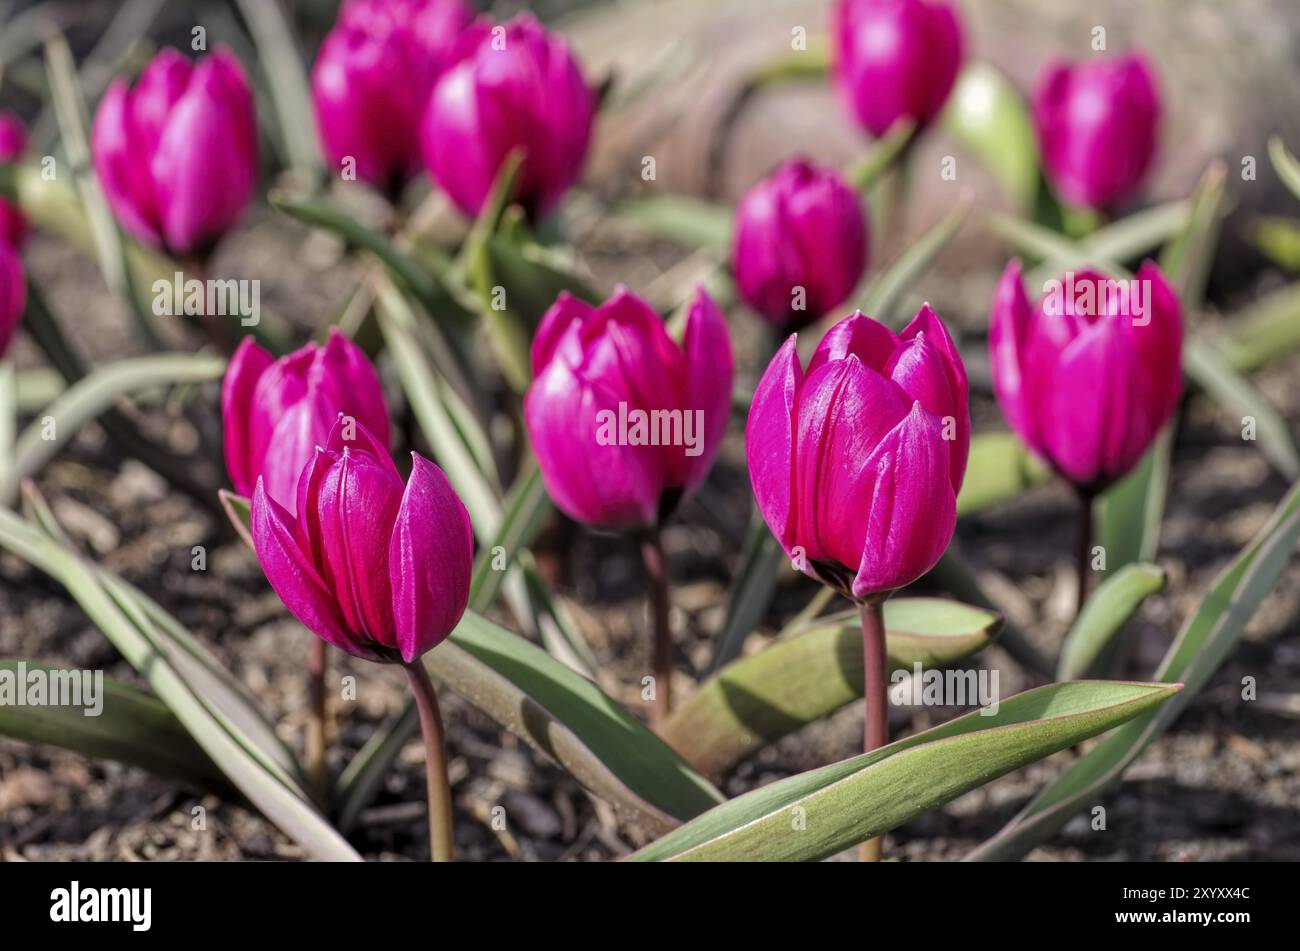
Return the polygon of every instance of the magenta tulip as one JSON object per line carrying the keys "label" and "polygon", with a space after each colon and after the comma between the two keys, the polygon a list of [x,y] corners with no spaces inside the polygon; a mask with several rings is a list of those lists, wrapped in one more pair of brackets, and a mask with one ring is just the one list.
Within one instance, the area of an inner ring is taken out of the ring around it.
{"label": "magenta tulip", "polygon": [[4,356],[10,345],[25,311],[27,294],[26,281],[22,263],[18,253],[7,241],[0,239],[0,357]]}
{"label": "magenta tulip", "polygon": [[332,328],[326,345],[309,344],[278,360],[247,337],[231,359],[223,384],[222,401],[225,459],[236,491],[247,496],[262,479],[268,495],[292,514],[296,512],[299,474],[312,459],[317,446],[323,445],[340,413],[355,420],[386,448],[389,440],[389,415],[376,371],[359,347]]}
{"label": "magenta tulip", "polygon": [[1154,73],[1142,56],[1132,55],[1073,65],[1058,64],[1048,69],[1039,82],[1032,106],[1046,176],[1059,195],[1072,204],[1100,209],[1111,207],[1130,195],[1149,168],[1155,155],[1161,107]]}
{"label": "magenta tulip", "polygon": [[780,327],[798,327],[813,321],[842,304],[852,292],[866,269],[868,246],[868,226],[858,195],[837,171],[800,159],[784,164],[744,195],[736,210],[731,263],[741,297],[764,318]]}
{"label": "magenta tulip", "polygon": [[777,353],[758,383],[747,422],[746,447],[750,476],[760,512],[795,566],[855,600],[873,599],[908,584],[933,567],[948,545],[955,527],[956,501],[969,453],[970,426],[965,368],[944,325],[926,305],[899,336],[860,312],[836,324],[816,348],[805,374],[796,351],[796,336],[791,336]]}
{"label": "magenta tulip", "polygon": [[532,346],[533,383],[524,399],[525,421],[549,493],[559,507],[573,519],[599,527],[654,527],[703,481],[718,450],[730,413],[733,360],[728,332],[721,311],[701,289],[691,303],[681,346],[671,340],[659,315],[637,297],[623,289],[598,308],[563,293],[542,320]]}
{"label": "magenta tulip", "polygon": [[350,0],[343,6],[336,24],[324,40],[312,73],[312,94],[320,135],[328,160],[339,169],[351,158],[357,178],[392,193],[399,189],[421,166],[418,128],[434,84],[449,63],[459,35],[472,20],[472,12],[463,0]]}
{"label": "magenta tulip", "polygon": [[[0,111],[0,165],[9,164],[21,157],[27,148],[27,133],[20,119],[11,113]],[[27,220],[20,210],[6,199],[0,197],[0,240],[5,241],[17,248],[21,247],[28,230]]]}
{"label": "magenta tulip", "polygon": [[271,497],[260,477],[252,499],[251,533],[256,551],[269,582],[293,615],[324,641],[352,655],[374,661],[410,663],[445,639],[457,625],[467,606],[473,546],[469,515],[439,467],[412,452],[412,472],[405,486],[384,445],[359,424],[349,442],[343,420],[338,421],[302,472],[296,489],[297,517]]}
{"label": "magenta tulip", "polygon": [[421,127],[424,161],[432,177],[466,215],[479,213],[506,159],[515,149],[524,153],[513,196],[533,218],[550,212],[579,176],[587,151],[595,110],[595,98],[563,39],[546,31],[531,15],[523,14],[501,27],[481,18],[466,31],[460,42],[463,58],[445,72],[436,85]]}
{"label": "magenta tulip", "polygon": [[132,89],[120,78],[111,83],[98,108],[91,137],[94,165],[109,204],[122,226],[137,239],[181,257],[202,255],[235,224],[254,193],[258,165],[257,132],[253,98],[242,67],[232,54],[222,49],[195,65],[173,49],[165,49],[150,62]]}
{"label": "magenta tulip", "polygon": [[1134,280],[1112,281],[1091,270],[1068,275],[1051,283],[1041,301],[1032,304],[1023,288],[1020,263],[1014,260],[1004,272],[992,307],[989,338],[994,391],[1009,423],[1026,444],[1089,496],[1125,475],[1141,458],[1176,407],[1182,388],[1181,354],[1182,328],[1178,298],[1155,264],[1145,263]]}
{"label": "magenta tulip", "polygon": [[899,119],[909,119],[922,126],[934,119],[945,103],[953,87],[962,59],[962,34],[958,19],[951,5],[929,0],[839,0],[834,11],[832,26],[833,71],[842,98],[859,123],[875,136],[883,136]]}

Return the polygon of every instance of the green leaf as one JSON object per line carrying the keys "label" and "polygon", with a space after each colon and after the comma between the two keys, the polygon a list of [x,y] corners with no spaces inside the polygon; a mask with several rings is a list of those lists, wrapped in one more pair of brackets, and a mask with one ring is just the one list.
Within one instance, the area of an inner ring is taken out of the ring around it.
{"label": "green leaf", "polygon": [[1048,685],[1002,701],[995,715],[974,712],[877,750],[768,785],[720,805],[632,855],[633,861],[817,861],[884,833],[991,780],[1113,728],[1165,701],[1180,689],[1171,685],[1096,681]]}
{"label": "green leaf", "polygon": [[1087,600],[1083,610],[1067,634],[1057,671],[1057,680],[1075,680],[1098,674],[1116,648],[1119,634],[1147,597],[1163,589],[1167,578],[1164,570],[1154,564],[1132,563],[1110,574]]}
{"label": "green leaf", "polygon": [[1239,372],[1248,372],[1270,362],[1287,356],[1300,348],[1300,283],[1295,283],[1268,294],[1234,317],[1229,338],[1223,345],[1224,358],[1231,367]]}
{"label": "green leaf", "polygon": [[[22,435],[17,442],[13,467],[0,487],[0,499],[13,501],[22,480],[35,474],[75,436],[83,425],[101,415],[123,396],[158,386],[203,382],[219,379],[224,372],[226,361],[220,357],[184,354],[162,354],[154,356],[124,359],[95,371],[64,391]],[[45,416],[55,421],[52,436],[46,427]]]}
{"label": "green leaf", "polygon": [[726,255],[730,245],[733,217],[732,209],[722,205],[680,195],[663,195],[625,202],[616,208],[613,215],[615,219],[689,248],[706,248]]}
{"label": "green leaf", "polygon": [[908,152],[914,141],[916,126],[911,120],[899,119],[887,133],[876,142],[866,156],[848,170],[847,176],[854,188],[865,197],[871,190]]}
{"label": "green leaf", "polygon": [[469,605],[472,610],[485,611],[492,605],[507,573],[494,566],[498,548],[507,567],[513,562],[518,552],[530,545],[553,509],[541,478],[541,474],[535,460],[530,458],[524,469],[518,477],[505,503],[505,510],[496,534],[483,548],[477,557],[471,580]]}
{"label": "green leaf", "polygon": [[1279,216],[1261,215],[1254,218],[1250,226],[1251,239],[1257,248],[1280,267],[1293,273],[1300,272],[1300,220]]}
{"label": "green leaf", "polygon": [[862,312],[894,327],[903,323],[900,311],[903,297],[930,268],[940,253],[961,228],[970,212],[971,202],[968,197],[962,197],[948,214],[910,246],[888,269],[872,280],[859,308]]}
{"label": "green leaf", "polygon": [[[856,610],[813,621],[809,626],[769,645],[757,654],[734,662],[704,683],[665,723],[664,739],[705,775],[720,775],[757,750],[863,697],[863,640]],[[890,670],[912,672],[914,663],[929,667],[945,666],[982,649],[995,639],[1003,621],[997,613],[935,598],[894,598],[884,604]]]}
{"label": "green leaf", "polygon": [[1167,491],[1172,452],[1174,425],[1172,420],[1162,430],[1135,469],[1104,493],[1099,500],[1099,541],[1107,555],[1107,575],[1112,574],[1135,562],[1148,561],[1156,556]]}
{"label": "green leaf", "polygon": [[123,656],[147,680],[151,688],[231,783],[259,810],[316,858],[327,860],[360,860],[357,854],[328,823],[311,802],[291,755],[228,674],[188,636],[179,637],[180,626],[142,595],[110,573],[96,567],[28,525],[11,512],[0,510],[0,545],[60,582]]}
{"label": "green leaf", "polygon": [[1049,469],[1033,456],[1020,440],[1011,432],[975,434],[971,442],[969,461],[963,483],[957,501],[957,515],[965,516],[981,511],[1047,481],[1051,474]]}
{"label": "green leaf", "polygon": [[1027,275],[1026,286],[1037,287],[1069,270],[1076,270],[1095,261],[1110,261],[1119,264],[1142,257],[1185,229],[1190,221],[1193,205],[1188,200],[1180,200],[1144,209],[1099,229],[1074,246],[1068,257],[1050,257]]}
{"label": "green leaf", "polygon": [[[102,705],[98,714],[89,717],[82,707],[46,705],[28,706],[0,703],[0,734],[28,743],[52,745],[96,759],[108,759],[145,769],[161,776],[177,779],[198,788],[228,795],[233,791],[226,779],[165,705],[147,691],[104,677],[97,699]],[[82,671],[67,671],[30,661],[0,660],[0,671],[20,680],[30,670],[40,670],[54,677],[81,677]]]}
{"label": "green leaf", "polygon": [[1224,357],[1195,339],[1187,339],[1183,349],[1183,365],[1188,375],[1235,420],[1250,416],[1255,419],[1255,436],[1261,451],[1284,477],[1292,480],[1300,476],[1300,456],[1291,437],[1288,423],[1251,384],[1248,380],[1232,368]]}
{"label": "green leaf", "polygon": [[970,860],[1002,861],[1017,858],[1056,832],[1079,810],[1096,803],[1151,742],[1162,734],[1177,718],[1231,652],[1262,601],[1272,589],[1300,543],[1300,484],[1294,485],[1265,527],[1221,574],[1170,647],[1156,674],[1165,683],[1183,682],[1187,687],[1175,700],[1158,710],[1144,714],[1088,751],[1031,802],[996,835],[966,857]]}
{"label": "green leaf", "polygon": [[1280,136],[1272,136],[1269,142],[1269,153],[1273,165],[1283,183],[1296,197],[1300,200],[1300,161],[1287,149]]}
{"label": "green leaf", "polygon": [[1012,82],[992,66],[982,62],[973,62],[962,71],[941,120],[949,133],[993,173],[1016,208],[1025,214],[1032,210],[1039,186],[1040,174],[1036,136],[1024,98]]}
{"label": "green leaf", "polygon": [[266,76],[289,163],[306,175],[308,181],[316,181],[322,166],[313,119],[314,112],[305,68],[279,0],[237,0],[239,8],[248,25],[258,52],[258,60]]}
{"label": "green leaf", "polygon": [[1222,162],[1216,161],[1211,163],[1203,175],[1193,196],[1190,215],[1185,229],[1163,249],[1159,262],[1161,270],[1171,281],[1186,312],[1200,308],[1204,298],[1204,291],[1217,245],[1223,211],[1226,175]]}
{"label": "green leaf", "polygon": [[272,191],[267,200],[273,207],[307,224],[330,231],[340,236],[351,246],[360,248],[374,255],[398,284],[416,298],[427,312],[438,321],[446,320],[453,330],[464,330],[472,323],[473,315],[450,288],[442,283],[431,269],[426,268],[414,258],[399,249],[383,235],[359,222],[347,212],[321,200],[292,198],[282,192]]}
{"label": "green leaf", "polygon": [[776,583],[785,555],[776,539],[772,536],[759,512],[752,513],[737,569],[728,592],[728,599],[724,621],[707,672],[712,674],[741,654],[745,640],[765,615],[775,595]]}

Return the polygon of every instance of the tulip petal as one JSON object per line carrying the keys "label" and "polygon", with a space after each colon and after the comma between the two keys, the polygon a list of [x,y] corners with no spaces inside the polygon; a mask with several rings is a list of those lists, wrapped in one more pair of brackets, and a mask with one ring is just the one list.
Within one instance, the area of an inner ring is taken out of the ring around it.
{"label": "tulip petal", "polygon": [[838,322],[828,331],[818,345],[809,363],[808,370],[809,375],[827,362],[844,359],[851,354],[855,356],[867,367],[883,374],[887,373],[889,363],[899,345],[899,338],[885,325],[857,311],[854,314]]}
{"label": "tulip petal", "polygon": [[161,245],[162,237],[153,182],[147,167],[135,149],[134,131],[131,127],[128,86],[124,80],[117,79],[110,84],[99,104],[92,127],[92,157],[97,177],[112,211],[125,230],[142,242],[155,247]]}
{"label": "tulip petal", "polygon": [[971,424],[968,403],[968,383],[964,365],[947,330],[927,303],[900,336],[902,344],[891,360],[888,374],[907,394],[940,419],[946,436],[951,436],[949,453],[953,490],[960,491],[969,453]]}
{"label": "tulip petal", "polygon": [[956,526],[956,495],[949,478],[948,442],[943,439],[941,422],[916,402],[909,413],[877,446],[865,463],[858,481],[865,491],[856,504],[867,509],[865,539],[852,589],[857,598],[894,590],[914,581],[935,565],[949,545]]}
{"label": "tulip petal", "polygon": [[398,511],[387,555],[396,631],[396,647],[408,664],[446,638],[458,624],[468,604],[473,548],[472,528],[467,511],[440,468],[417,454],[412,452],[412,471]]}
{"label": "tulip petal", "polygon": [[697,455],[686,455],[685,491],[691,492],[703,482],[713,462],[726,431],[731,412],[734,361],[728,329],[722,312],[702,288],[697,289],[688,314],[683,343],[687,373],[687,395],[684,409],[698,412],[702,425],[696,432],[697,447],[683,447],[688,450],[698,449]]}
{"label": "tulip petal", "polygon": [[[554,303],[545,313],[534,336],[531,348],[531,363],[534,376],[539,376],[553,358],[563,339],[576,327],[581,328],[595,313],[596,308],[566,291],[562,291]],[[581,361],[581,346],[567,352],[571,363],[576,366]]]}
{"label": "tulip petal", "polygon": [[791,335],[778,350],[758,383],[751,404],[746,426],[745,449],[752,486],[758,508],[769,528],[789,555],[794,544],[791,522],[793,460],[796,404],[804,376],[797,352],[797,335]]}
{"label": "tulip petal", "polygon": [[337,329],[331,327],[325,347],[319,349],[307,372],[307,386],[312,399],[356,419],[383,448],[381,455],[387,456],[391,440],[389,413],[376,369],[360,347]]}
{"label": "tulip petal", "polygon": [[1028,381],[1022,368],[1028,338],[1031,332],[1031,306],[1023,286],[1020,261],[1014,259],[1007,266],[999,282],[994,298],[989,327],[990,365],[993,385],[997,401],[1010,426],[1031,449],[1042,451],[1034,414],[1035,396],[1028,388]]}
{"label": "tulip petal", "polygon": [[260,479],[254,490],[251,511],[251,532],[258,559],[270,584],[290,612],[310,630],[331,645],[351,655],[370,660],[383,659],[372,649],[349,634],[326,584],[294,539],[295,529],[293,517],[269,496]]}
{"label": "tulip petal", "polygon": [[252,336],[243,339],[229,362],[222,386],[222,410],[224,454],[229,475],[236,491],[248,497],[256,483],[258,458],[252,451],[251,419],[257,410],[253,400],[258,380],[275,362],[271,354],[256,343]]}
{"label": "tulip petal", "polygon": [[17,252],[6,244],[0,242],[0,358],[4,355],[22,318],[26,304],[27,292],[26,279],[21,260]]}

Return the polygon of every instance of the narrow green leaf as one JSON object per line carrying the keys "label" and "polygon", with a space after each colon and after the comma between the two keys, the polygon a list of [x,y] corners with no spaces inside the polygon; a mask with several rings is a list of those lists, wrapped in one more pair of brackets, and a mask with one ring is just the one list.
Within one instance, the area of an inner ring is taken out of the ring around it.
{"label": "narrow green leaf", "polygon": [[1087,752],[1022,810],[998,834],[967,856],[967,860],[999,861],[1017,858],[1058,831],[1076,812],[1095,803],[1113,785],[1119,782],[1128,766],[1172,724],[1235,647],[1243,631],[1290,561],[1300,540],[1300,482],[1293,487],[1263,529],[1218,578],[1168,650],[1156,675],[1162,683],[1184,682],[1187,688],[1172,702],[1157,711],[1145,713]]}
{"label": "narrow green leaf", "polygon": [[1073,246],[1073,252],[1067,257],[1050,257],[1026,276],[1027,287],[1040,287],[1047,281],[1069,270],[1077,270],[1094,261],[1109,261],[1121,264],[1146,255],[1185,229],[1190,221],[1193,207],[1189,200],[1179,200],[1144,209],[1099,229]]}
{"label": "narrow green leaf", "polygon": [[1232,368],[1220,354],[1195,339],[1189,339],[1184,342],[1183,365],[1188,375],[1235,420],[1251,417],[1255,420],[1255,437],[1261,451],[1284,477],[1292,480],[1300,476],[1300,456],[1291,437],[1289,425],[1248,380]]}
{"label": "narrow green leaf", "polygon": [[[757,654],[732,663],[710,679],[670,716],[662,732],[665,740],[704,775],[722,775],[747,756],[810,723],[815,722],[863,696],[863,646],[857,611],[851,611],[820,619],[793,635],[776,641]],[[1002,618],[993,612],[935,598],[893,598],[884,605],[890,669],[912,672],[914,663],[928,668],[945,666],[980,650],[993,641],[1002,626]]]}
{"label": "narrow green leaf", "polygon": [[1050,478],[1050,470],[1031,454],[1018,437],[1010,432],[976,434],[971,441],[969,461],[963,483],[957,501],[958,516],[966,516],[983,510],[1045,482]]}
{"label": "narrow green leaf", "polygon": [[916,129],[915,123],[910,120],[898,120],[882,138],[877,141],[865,157],[851,167],[848,172],[849,181],[861,195],[866,196],[888,171],[892,169],[907,153],[914,140]]}
{"label": "narrow green leaf", "polygon": [[752,513],[737,569],[728,592],[728,601],[723,625],[707,673],[715,672],[740,655],[745,640],[765,615],[775,594],[776,583],[785,555],[760,514],[756,510]]}
{"label": "narrow green leaf", "polygon": [[1245,373],[1278,359],[1284,358],[1300,348],[1300,283],[1294,283],[1271,293],[1257,301],[1244,311],[1235,316],[1229,338],[1224,345],[1224,358],[1233,369]]}
{"label": "narrow green leaf", "polygon": [[1300,161],[1286,147],[1280,136],[1272,136],[1269,142],[1269,153],[1273,165],[1283,183],[1296,197],[1300,200]]}
{"label": "narrow green leaf", "polygon": [[903,297],[930,268],[938,256],[960,229],[971,211],[970,198],[964,196],[957,201],[953,210],[909,247],[888,269],[871,281],[859,309],[864,313],[890,325],[902,323],[900,311]]}
{"label": "narrow green leaf", "polygon": [[1111,729],[1165,701],[1179,691],[1176,685],[1096,681],[1055,684],[1022,693],[1002,702],[994,715],[974,712],[866,754],[773,783],[722,804],[632,855],[633,861],[817,861],[890,830],[920,814],[1007,773]]}
{"label": "narrow green leaf", "polygon": [[1186,228],[1164,248],[1159,261],[1160,269],[1171,281],[1178,294],[1185,312],[1199,309],[1204,298],[1204,291],[1217,245],[1223,211],[1226,177],[1226,172],[1222,162],[1214,161],[1205,171],[1193,196],[1191,211]]}
{"label": "narrow green leaf", "polygon": [[1293,218],[1269,215],[1259,215],[1254,218],[1249,227],[1250,237],[1255,246],[1281,268],[1293,273],[1300,272],[1300,221]]}
{"label": "narrow green leaf", "polygon": [[[16,445],[14,465],[8,477],[0,486],[0,499],[13,501],[21,480],[34,475],[74,437],[83,425],[101,415],[123,396],[158,386],[203,382],[219,379],[224,372],[226,360],[220,357],[184,354],[163,354],[121,360],[97,370],[67,389],[21,436]],[[43,417],[54,420],[53,435],[47,429]]]}
{"label": "narrow green leaf", "polygon": [[1057,680],[1075,680],[1096,675],[1118,644],[1118,636],[1128,621],[1149,596],[1163,589],[1166,579],[1165,571],[1156,565],[1134,562],[1110,574],[1087,600],[1083,610],[1067,634],[1057,671]]}
{"label": "narrow green leaf", "polygon": [[733,213],[729,207],[681,195],[661,195],[625,202],[615,209],[614,218],[652,234],[689,248],[707,248],[722,254],[727,253],[731,239]]}
{"label": "narrow green leaf", "polygon": [[518,552],[530,544],[553,509],[535,460],[530,458],[524,470],[518,477],[505,503],[505,510],[496,534],[479,553],[471,580],[469,603],[471,609],[482,612],[487,610],[495,600],[506,574],[505,570],[496,566],[498,549],[505,566],[510,566]]}
{"label": "narrow green leaf", "polygon": [[1104,493],[1099,500],[1099,541],[1107,555],[1107,575],[1112,574],[1135,562],[1148,561],[1156,556],[1165,504],[1172,453],[1174,424],[1171,420],[1163,429],[1135,469]]}
{"label": "narrow green leaf", "polygon": [[[29,743],[51,745],[97,759],[108,759],[145,769],[161,776],[177,779],[201,789],[228,795],[233,791],[227,780],[164,704],[148,692],[109,678],[102,678],[102,691],[98,696],[99,712],[89,717],[83,707],[49,705],[23,706],[0,702],[0,734]],[[10,676],[16,685],[29,671],[40,670],[51,678],[80,678],[84,672],[57,668],[29,661],[0,659],[0,683]]]}
{"label": "narrow green leaf", "polygon": [[972,62],[961,73],[941,120],[947,131],[993,173],[1016,208],[1025,214],[1032,210],[1040,180],[1037,140],[1027,106],[1019,90],[1003,74],[985,62]]}

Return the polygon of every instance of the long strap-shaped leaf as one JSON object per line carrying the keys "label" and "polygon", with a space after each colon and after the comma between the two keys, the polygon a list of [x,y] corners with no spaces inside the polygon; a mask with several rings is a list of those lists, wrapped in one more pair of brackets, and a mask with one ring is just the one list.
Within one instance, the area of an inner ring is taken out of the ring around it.
{"label": "long strap-shaped leaf", "polygon": [[[82,707],[45,704],[20,706],[12,703],[0,703],[0,734],[29,743],[52,745],[97,759],[108,759],[143,768],[161,776],[179,779],[200,788],[227,793],[233,788],[166,706],[149,692],[109,678],[102,678],[101,710],[94,716],[86,716]],[[33,661],[0,660],[0,669],[15,679],[32,670],[50,677],[82,676],[82,671],[66,671]]]}
{"label": "long strap-shaped leaf", "polygon": [[[669,717],[662,734],[669,744],[705,775],[721,775],[748,755],[807,724],[819,720],[863,695],[863,645],[856,610],[819,620],[747,658],[736,661],[711,678]],[[995,638],[1002,622],[997,613],[935,598],[895,598],[884,605],[890,670],[911,672],[917,662],[928,668],[947,665],[984,648]]]}
{"label": "long strap-shaped leaf", "polygon": [[1098,675],[1109,657],[1117,651],[1118,637],[1127,622],[1147,598],[1164,587],[1166,576],[1164,570],[1153,564],[1133,563],[1108,576],[1090,597],[1068,633],[1062,650],[1057,672],[1057,680],[1071,680]]}
{"label": "long strap-shaped leaf", "polygon": [[1187,688],[1173,703],[1133,721],[1086,753],[995,836],[968,856],[968,860],[1005,860],[1018,857],[1053,834],[1077,811],[1097,801],[1144,749],[1174,721],[1231,651],[1259,604],[1271,590],[1300,542],[1300,483],[1296,484],[1261,532],[1222,573],[1168,651],[1156,676],[1163,682],[1183,681]]}
{"label": "long strap-shaped leaf", "polygon": [[976,712],[866,754],[768,785],[717,807],[634,854],[636,861],[729,860],[816,861],[886,832],[920,814],[1004,774],[1115,727],[1171,697],[1180,688],[1176,685],[1096,681],[1048,685],[1004,700],[995,715],[985,717]]}
{"label": "long strap-shaped leaf", "polygon": [[[201,665],[186,646],[177,644],[162,627],[149,622],[147,613],[121,581],[97,568],[28,525],[11,512],[0,510],[0,545],[59,580],[126,660],[146,678],[153,690],[228,779],[259,810],[317,859],[359,861],[360,857],[318,811],[292,771],[284,768],[281,750],[256,738],[273,732],[248,701]],[[249,728],[260,720],[260,728]]]}

